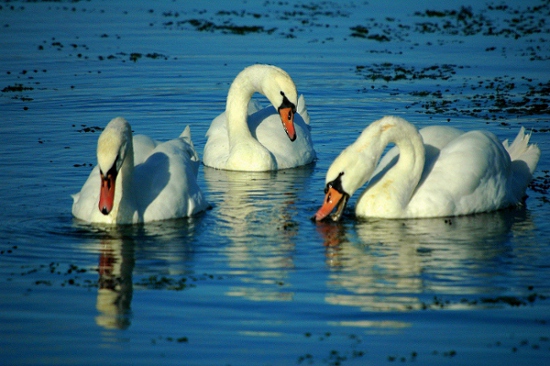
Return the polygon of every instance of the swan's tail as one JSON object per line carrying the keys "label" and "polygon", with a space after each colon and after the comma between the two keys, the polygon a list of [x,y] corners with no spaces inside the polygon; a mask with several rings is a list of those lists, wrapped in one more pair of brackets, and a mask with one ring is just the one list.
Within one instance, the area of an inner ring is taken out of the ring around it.
{"label": "swan's tail", "polygon": [[178,137],[183,139],[188,143],[193,146],[191,134],[190,127],[191,126],[187,125],[184,130],[180,135],[180,136]]}
{"label": "swan's tail", "polygon": [[512,185],[508,191],[513,195],[512,200],[514,202],[520,202],[524,197],[526,188],[531,181],[536,167],[540,157],[540,150],[536,144],[529,144],[531,134],[525,134],[525,130],[523,126],[511,145],[506,139],[503,143],[511,158],[512,162],[512,174],[509,183]]}
{"label": "swan's tail", "polygon": [[306,105],[305,100],[303,95],[300,95],[298,100],[297,107],[297,112],[302,118],[307,125],[311,124],[310,123],[310,118]]}
{"label": "swan's tail", "polygon": [[540,157],[540,150],[537,145],[533,144],[529,144],[531,134],[525,134],[525,129],[526,128],[522,127],[513,142],[510,145],[506,139],[503,144],[510,156],[512,161],[522,161],[528,166],[530,174],[534,172]]}

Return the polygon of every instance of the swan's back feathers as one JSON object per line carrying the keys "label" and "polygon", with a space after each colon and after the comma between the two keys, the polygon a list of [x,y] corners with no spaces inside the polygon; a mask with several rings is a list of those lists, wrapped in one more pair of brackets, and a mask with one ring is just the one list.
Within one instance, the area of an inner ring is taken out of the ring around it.
{"label": "swan's back feathers", "polygon": [[247,110],[248,115],[249,115],[253,114],[262,109],[263,109],[263,107],[259,101],[255,99],[251,99],[248,105]]}
{"label": "swan's back feathers", "polygon": [[143,135],[133,135],[134,155],[134,166],[142,163],[148,158],[151,153],[158,145],[159,141],[154,140],[147,136]]}
{"label": "swan's back feathers", "polygon": [[[192,145],[186,140],[191,136],[188,127],[184,131],[185,136],[159,144],[149,157],[141,164],[136,166],[134,173],[135,192],[139,192],[140,198],[140,203],[137,211],[141,221],[152,221],[156,218],[161,217],[168,218],[189,216],[205,208],[207,204],[197,183],[196,179],[200,162],[197,154]],[[154,204],[157,202],[169,202],[172,204]],[[183,195],[182,192],[189,192]]]}
{"label": "swan's back feathers", "polygon": [[460,135],[449,142],[442,148],[432,166],[426,165],[416,191],[409,203],[407,217],[429,217],[462,215],[499,209],[500,203],[506,201],[506,184],[499,184],[506,181],[509,173],[510,161],[504,148],[494,135],[485,131],[470,131]]}

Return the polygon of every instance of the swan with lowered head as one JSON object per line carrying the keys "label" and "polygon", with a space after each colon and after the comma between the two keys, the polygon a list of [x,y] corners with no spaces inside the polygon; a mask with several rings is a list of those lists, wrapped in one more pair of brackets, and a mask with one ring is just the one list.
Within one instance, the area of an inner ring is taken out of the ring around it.
{"label": "swan with lowered head", "polygon": [[[356,141],[345,149],[334,161],[327,172],[324,203],[313,218],[319,221],[329,216],[336,206],[336,212],[330,216],[335,221],[339,219],[350,196],[368,181],[367,187],[358,199],[355,210],[358,217],[396,218],[420,218],[464,215],[497,210],[521,203],[540,156],[540,149],[529,142],[530,135],[525,135],[523,127],[511,145],[506,141],[500,143],[494,134],[484,131],[462,132],[449,126],[430,126],[419,131],[410,123],[399,117],[387,116],[373,123],[365,129]],[[397,145],[380,160],[385,147],[391,143]]]}
{"label": "swan with lowered head", "polygon": [[178,138],[162,143],[141,135],[132,136],[131,125],[123,118],[119,117],[110,121],[98,139],[97,150],[98,165],[93,169],[79,193],[73,195],[72,213],[78,219],[94,223],[119,224],[132,224],[190,216],[209,207],[196,181],[200,161],[192,143],[189,125]]}
{"label": "swan with lowered head", "polygon": [[[204,149],[203,162],[207,166],[219,169],[242,171],[270,171],[297,167],[311,163],[316,157],[310,133],[309,118],[303,96],[298,97],[296,87],[290,76],[283,70],[275,66],[257,64],[248,67],[239,73],[231,85],[227,97],[226,110],[213,120],[207,134],[207,141]],[[273,106],[262,109],[257,103],[251,102],[252,95],[256,92],[264,94]]]}

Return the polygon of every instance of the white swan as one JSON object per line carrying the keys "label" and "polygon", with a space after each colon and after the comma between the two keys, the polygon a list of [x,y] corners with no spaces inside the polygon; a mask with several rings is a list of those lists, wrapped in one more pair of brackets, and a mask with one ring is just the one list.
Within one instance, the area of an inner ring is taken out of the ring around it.
{"label": "white swan", "polygon": [[[295,84],[286,72],[275,66],[258,64],[247,67],[237,75],[230,88],[227,96],[226,111],[214,119],[206,135],[207,141],[204,149],[203,162],[207,166],[219,169],[242,171],[270,171],[297,167],[313,162],[316,157],[310,134],[309,119],[303,96],[298,100]],[[255,91],[265,95],[277,110],[272,107],[260,109],[259,105],[250,102]]]}
{"label": "white swan", "polygon": [[155,221],[189,216],[206,209],[208,205],[196,181],[200,161],[192,143],[188,125],[179,138],[160,143],[142,135],[132,136],[131,125],[123,118],[118,117],[110,121],[98,139],[97,152],[98,165],[94,168],[79,193],[73,195],[72,213],[76,218],[93,223],[128,224]]}
{"label": "white swan", "polygon": [[[338,209],[331,217],[334,221],[339,219],[350,196],[369,180],[369,184],[358,200],[356,206],[356,215],[360,217],[401,218],[415,218],[456,216],[497,210],[520,203],[540,157],[540,150],[535,144],[528,145],[530,136],[525,134],[523,127],[511,145],[506,141],[500,143],[494,134],[484,131],[472,131],[464,133],[451,127],[431,126],[418,131],[413,125],[401,118],[389,116],[376,121],[366,128],[355,142],[344,150],[331,165],[326,176],[325,201],[314,217],[317,222],[327,217],[337,205]],[[385,148],[390,143],[395,143],[395,147],[386,154],[375,169]]]}

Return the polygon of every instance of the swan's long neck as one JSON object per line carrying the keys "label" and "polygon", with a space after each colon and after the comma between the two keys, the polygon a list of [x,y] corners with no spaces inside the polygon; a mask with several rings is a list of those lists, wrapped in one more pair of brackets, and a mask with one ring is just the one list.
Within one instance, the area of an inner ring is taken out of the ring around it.
{"label": "swan's long neck", "polygon": [[377,164],[382,153],[388,144],[394,143],[399,148],[399,159],[395,165],[375,181],[371,181],[361,199],[375,211],[382,206],[384,211],[401,211],[405,209],[416,189],[421,178],[425,161],[425,150],[421,136],[413,125],[400,118],[386,117],[378,125],[373,128],[368,140],[370,144],[366,145],[361,153],[370,159],[374,158]]}
{"label": "swan's long neck", "polygon": [[134,199],[131,195],[132,190],[131,190],[133,178],[134,166],[134,157],[133,140],[131,137],[127,146],[126,156],[117,177],[116,183],[114,204],[112,213],[112,217],[116,217],[118,221],[121,221],[121,217],[125,217],[133,214],[134,209],[133,205]]}
{"label": "swan's long neck", "polygon": [[[127,220],[128,215],[133,215],[134,208],[134,198],[131,196],[132,190],[134,163],[134,151],[131,127],[125,119],[119,117],[112,120],[105,128],[98,140],[97,154],[98,162],[101,173],[101,180],[100,197],[98,205],[98,214],[103,215],[100,221],[113,223]],[[114,185],[114,191],[110,188]]]}
{"label": "swan's long neck", "polygon": [[226,114],[228,126],[229,142],[231,148],[238,141],[245,141],[253,139],[247,123],[247,117],[248,105],[254,93],[258,92],[265,95],[262,83],[266,76],[265,70],[257,67],[250,67],[245,69],[236,77],[231,86],[228,93],[226,107]]}

